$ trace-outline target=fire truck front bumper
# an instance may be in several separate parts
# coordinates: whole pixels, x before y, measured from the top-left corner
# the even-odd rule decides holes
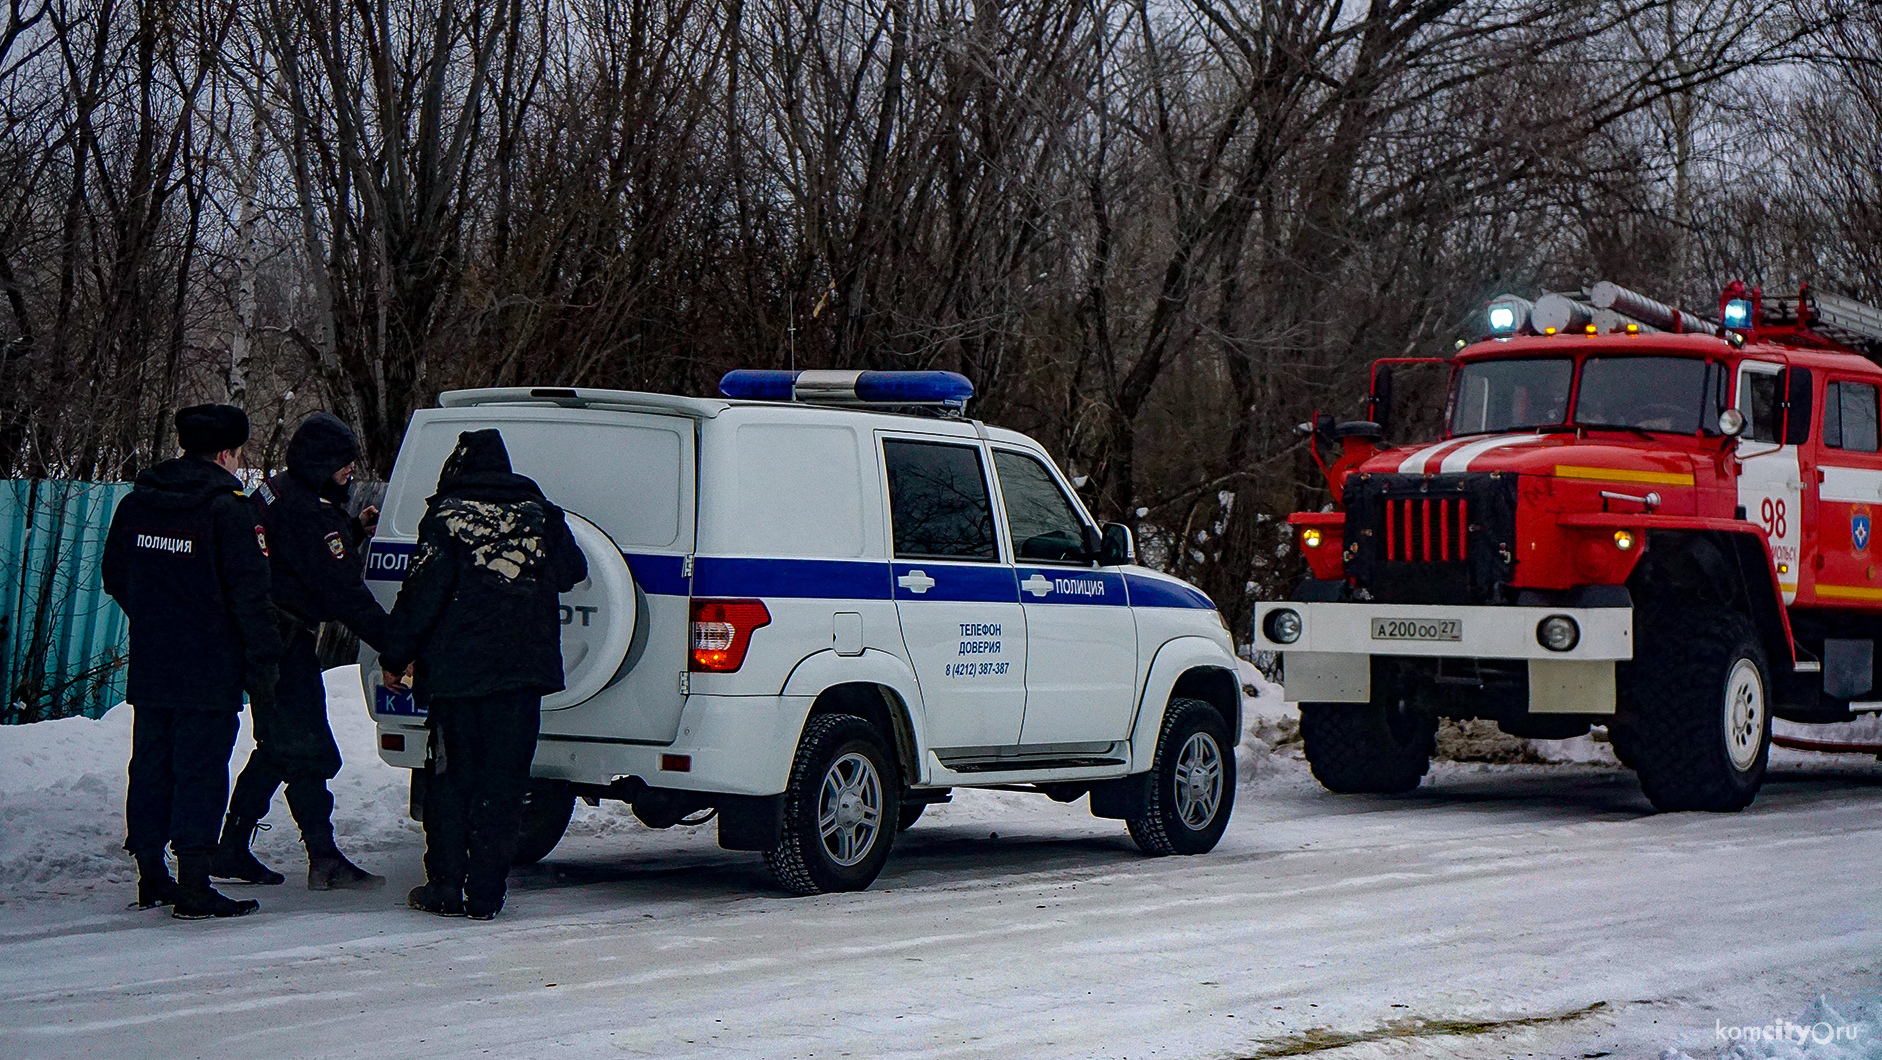
[[[1528,660],[1531,713],[1611,714],[1614,710],[1615,663],[1633,658],[1633,612],[1629,607],[1565,608],[1514,606],[1449,606],[1285,601],[1257,604],[1253,640],[1256,649],[1282,652],[1286,694],[1294,702],[1365,702],[1371,699],[1371,660],[1375,655],[1443,659]]]

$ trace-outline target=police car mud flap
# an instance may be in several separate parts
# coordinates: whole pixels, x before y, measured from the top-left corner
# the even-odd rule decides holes
[[[568,527],[587,558],[588,578],[560,597],[565,690],[544,698],[541,708],[546,711],[571,707],[589,700],[615,680],[633,641],[638,616],[635,583],[622,553],[608,535],[587,520],[567,512]]]

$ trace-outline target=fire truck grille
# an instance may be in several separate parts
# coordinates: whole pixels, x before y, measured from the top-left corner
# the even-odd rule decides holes
[[[1467,497],[1423,497],[1403,499],[1387,499],[1383,506],[1383,560],[1390,562],[1460,562],[1468,559],[1469,502]]]
[[[1348,477],[1344,499],[1347,513],[1345,567],[1351,586],[1382,602],[1467,604],[1505,602],[1515,567],[1514,535],[1517,475],[1490,472],[1434,475],[1358,474]]]

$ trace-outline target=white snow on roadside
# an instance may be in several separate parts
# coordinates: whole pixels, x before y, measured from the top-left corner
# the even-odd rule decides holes
[[[123,813],[133,716],[132,708],[121,704],[96,720],[81,717],[0,728],[0,902],[21,897],[55,897],[105,888],[121,889],[135,879],[134,867],[123,849]],[[364,706],[356,667],[342,667],[326,673],[330,721],[346,764],[330,785],[335,794],[334,824],[341,847],[367,864],[373,854],[412,844],[419,828],[406,815],[408,779],[404,771],[384,765],[375,751],[376,730]],[[260,858],[290,875],[305,867],[298,834],[279,793],[269,823],[254,845]],[[253,746],[247,712],[230,763],[231,780],[239,772]]]

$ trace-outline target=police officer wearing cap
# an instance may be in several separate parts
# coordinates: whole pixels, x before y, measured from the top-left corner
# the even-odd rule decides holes
[[[210,887],[211,863],[228,794],[228,770],[245,689],[259,713],[274,693],[280,647],[269,605],[268,541],[258,512],[235,475],[250,431],[246,413],[229,405],[197,405],[176,413],[177,436],[184,455],[144,470],[114,514],[102,562],[103,586],[129,616],[128,697],[134,716],[126,812],[128,849],[139,866],[138,908],[172,905],[175,918],[189,920],[248,915],[260,906],[253,900],[232,900]],[[178,878],[171,878],[164,854],[166,842],[177,856]]]
[[[254,711],[256,747],[235,784],[212,874],[260,884],[280,884],[285,878],[253,857],[249,842],[282,783],[308,855],[308,889],[374,889],[386,880],[355,865],[337,849],[331,817],[335,801],[326,783],[338,773],[343,761],[328,721],[326,694],[316,650],[318,627],[322,622],[339,621],[376,650],[382,645],[388,617],[363,583],[366,527],[344,509],[359,456],[358,438],[340,419],[321,411],[302,422],[287,446],[286,470],[271,477],[254,491],[271,546],[272,598],[284,652],[271,709]]]

